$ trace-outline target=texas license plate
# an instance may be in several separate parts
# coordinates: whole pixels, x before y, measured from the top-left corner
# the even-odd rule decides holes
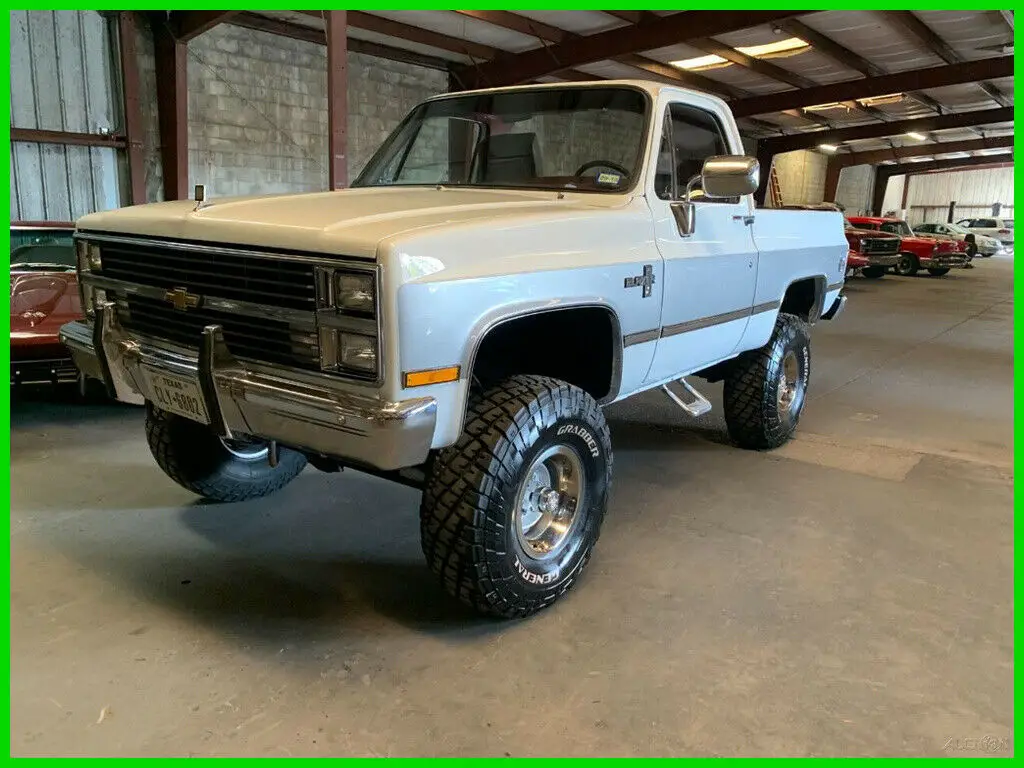
[[[209,419],[199,386],[197,381],[184,377],[157,372],[143,368],[143,373],[147,380],[154,405],[159,408],[204,424],[209,424]]]

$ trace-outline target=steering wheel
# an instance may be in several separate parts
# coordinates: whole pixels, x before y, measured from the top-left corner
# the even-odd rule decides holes
[[[629,177],[630,173],[626,168],[614,162],[602,159],[598,160],[589,161],[580,166],[573,175],[575,177],[580,177],[588,170],[595,168],[609,168],[619,173],[625,177]]]

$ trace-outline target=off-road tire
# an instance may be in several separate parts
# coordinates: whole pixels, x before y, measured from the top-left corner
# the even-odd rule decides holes
[[[864,277],[874,279],[880,278],[884,276],[886,272],[886,267],[882,266],[870,266],[862,268],[861,272]]]
[[[588,393],[563,381],[541,376],[519,374],[471,398],[462,434],[454,445],[440,451],[431,461],[421,504],[421,543],[428,564],[450,594],[481,613],[507,618],[525,617],[552,604],[570,589],[581,574],[598,539],[606,509],[612,469],[611,434],[600,408]],[[552,560],[534,560],[527,554],[516,533],[513,509],[521,483],[535,458],[554,444],[573,447],[583,464],[584,490],[576,521]]]
[[[810,373],[810,340],[808,323],[793,314],[779,313],[771,339],[764,347],[744,353],[737,358],[725,380],[724,391],[724,413],[729,434],[733,441],[742,448],[760,450],[776,448],[788,441],[796,429],[806,398],[806,391]],[[798,378],[797,393],[791,407],[784,412],[780,406],[779,393],[783,363],[788,353],[795,354]]]
[[[227,449],[210,427],[164,411],[147,404],[146,435],[150,449],[160,468],[173,480],[186,489],[206,499],[221,502],[238,502],[265,496],[281,489],[297,476],[307,464],[306,456],[286,448],[278,448],[278,466],[270,467],[266,456],[248,460],[240,458]]]
[[[947,274],[950,270],[950,268],[928,268],[928,273],[933,276],[942,276]]]
[[[920,268],[920,264],[916,255],[909,253],[901,253],[899,260],[893,269],[896,273],[902,276],[912,276],[916,275]]]

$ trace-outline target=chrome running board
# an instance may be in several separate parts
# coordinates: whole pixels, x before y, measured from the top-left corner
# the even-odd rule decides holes
[[[698,417],[708,412],[712,409],[711,403],[688,383],[684,378],[662,385],[662,388],[669,398],[692,417]],[[673,390],[672,387],[677,385],[682,389],[682,393]]]

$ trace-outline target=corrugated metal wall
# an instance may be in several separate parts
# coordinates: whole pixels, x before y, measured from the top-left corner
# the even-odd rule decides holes
[[[945,221],[950,201],[956,201],[955,219],[977,216],[991,215],[993,203],[1002,203],[1002,214],[1012,218],[1014,198],[1013,168],[995,168],[929,174],[909,177],[909,186],[907,194],[907,214],[911,224],[937,220]]]
[[[10,57],[11,127],[85,133],[120,133],[122,123],[116,52],[116,25],[95,11],[10,11],[11,39]],[[19,142],[11,142],[11,218],[15,220],[72,220],[91,211],[113,208],[123,204],[121,191],[127,188],[121,154],[113,148]]]

